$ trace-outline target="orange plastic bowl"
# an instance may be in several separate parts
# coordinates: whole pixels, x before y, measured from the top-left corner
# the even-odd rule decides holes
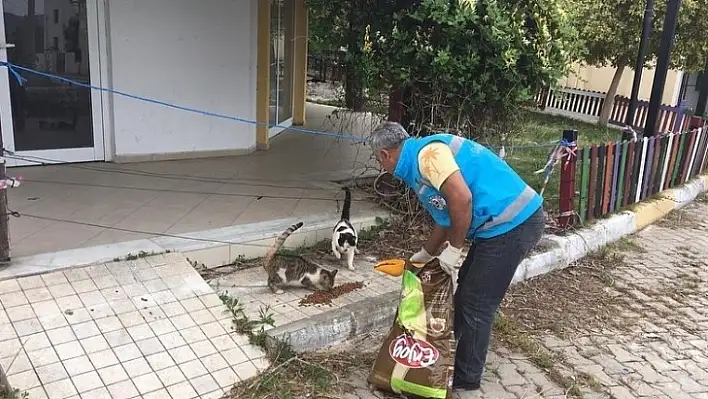
[[[393,277],[400,277],[403,273],[405,269],[407,261],[403,259],[392,259],[379,262],[374,268],[376,270],[383,273]],[[422,267],[424,265],[413,264],[418,267]]]

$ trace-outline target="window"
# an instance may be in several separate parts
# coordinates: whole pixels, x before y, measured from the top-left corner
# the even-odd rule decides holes
[[[53,48],[55,49],[59,49],[59,39],[56,35],[54,38],[53,36]]]
[[[54,24],[59,24],[59,10],[54,8],[53,13]]]

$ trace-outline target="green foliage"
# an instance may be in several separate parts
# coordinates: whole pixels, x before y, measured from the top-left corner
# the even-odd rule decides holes
[[[551,85],[566,74],[567,68],[576,51],[576,30],[571,26],[559,0],[427,0],[402,2],[394,0],[307,0],[310,14],[310,47],[312,51],[346,49],[348,74],[347,86],[355,87],[358,82],[364,86],[369,100],[381,98],[395,88],[406,88],[407,96],[405,100],[408,117],[414,119],[419,129],[449,129],[472,135],[491,121],[512,121],[517,110],[531,100],[538,87]]]
[[[327,1],[323,0],[307,0],[308,18],[308,50],[312,53],[318,53],[336,51],[345,45],[344,40],[347,33],[348,25],[346,17],[349,9],[346,2],[338,0]]]
[[[589,64],[599,66],[629,66],[637,56],[643,23],[645,2],[633,0],[608,0],[604,1],[584,0],[572,0],[572,18],[579,22],[576,24],[583,42],[582,59]]]
[[[479,0],[475,2],[465,2],[445,0],[422,0],[419,6],[395,10],[391,14],[391,18],[377,20],[371,27],[371,58],[377,71],[377,85],[381,87],[406,87],[409,91],[408,112],[416,122],[418,128],[429,126],[433,129],[453,129],[469,136],[487,121],[506,119],[531,100],[537,88],[553,84],[567,72],[567,67],[575,52],[575,32],[557,0]]]
[[[683,0],[681,6],[675,41],[672,53],[672,67],[684,69],[684,71],[697,72],[704,69],[708,55],[708,19],[706,19],[706,10],[708,10],[708,0]],[[661,2],[660,6],[665,9],[667,5]],[[656,27],[656,20],[654,24]]]
[[[646,1],[628,0],[569,0],[570,9],[583,42],[582,51],[582,60],[591,65],[602,66],[633,66],[639,50]],[[705,18],[705,11],[708,5],[708,0],[683,0],[680,10],[677,30],[671,57],[671,67],[692,71],[698,71],[703,69],[708,51],[708,22]],[[648,65],[656,58],[662,34],[667,1],[654,1],[652,32],[645,61]]]
[[[375,12],[382,9],[377,7],[378,1],[374,0],[306,0],[309,12],[309,52],[333,55],[345,65],[345,107],[358,111],[364,110],[367,92],[369,96],[375,98],[380,97],[375,90],[369,90],[372,86],[370,58],[365,53],[366,45],[367,27],[379,17],[383,16]]]
[[[228,310],[232,316],[235,329],[237,333],[246,335],[250,343],[266,350],[266,342],[267,338],[266,331],[266,327],[274,327],[275,323],[271,310],[269,306],[259,308],[259,319],[253,320],[246,315],[244,307],[237,298],[231,296],[226,293],[220,293],[219,297],[223,303],[227,306]]]
[[[27,399],[30,397],[29,396],[28,392],[21,391],[18,389],[14,389],[12,390],[0,390],[0,399]]]

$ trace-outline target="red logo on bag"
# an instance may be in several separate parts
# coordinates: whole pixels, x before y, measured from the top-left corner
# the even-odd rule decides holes
[[[435,364],[439,357],[439,351],[429,343],[425,341],[416,339],[405,334],[401,334],[396,339],[392,341],[389,347],[389,354],[394,361],[404,366],[415,369],[425,368]]]

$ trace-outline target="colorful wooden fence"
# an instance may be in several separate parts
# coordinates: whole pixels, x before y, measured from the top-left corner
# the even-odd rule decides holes
[[[573,203],[578,217],[573,221],[583,223],[614,213],[623,208],[649,198],[662,191],[685,183],[690,179],[700,174],[708,172],[708,129],[704,126],[684,133],[668,134],[632,141],[617,142],[583,148],[579,148],[571,161],[576,163],[575,179],[561,179],[561,185],[575,185],[573,190],[565,190],[561,187],[560,193],[574,193]],[[562,202],[569,199],[561,198]]]
[[[552,88],[540,90],[536,95],[535,101],[540,109],[552,109],[592,117],[599,117],[607,93],[594,92],[568,88]],[[671,106],[664,104],[660,106],[657,122],[657,132],[662,133],[685,131],[691,118],[685,114],[685,107],[681,105],[677,106]],[[613,125],[624,126],[629,107],[630,99],[622,96],[616,96],[614,104],[608,122]],[[641,130],[645,127],[648,111],[648,101],[638,101],[633,123],[634,127]]]
[[[685,107],[683,104],[676,106],[670,106],[662,104],[659,109],[659,113],[657,119],[657,132],[663,133],[672,132],[679,132],[687,130],[690,118],[685,113]],[[624,126],[629,108],[630,102],[629,98],[621,96],[617,96],[608,122],[615,125]],[[648,114],[649,102],[645,101],[638,101],[636,111],[634,117],[633,126],[642,128],[646,125],[646,121]]]

